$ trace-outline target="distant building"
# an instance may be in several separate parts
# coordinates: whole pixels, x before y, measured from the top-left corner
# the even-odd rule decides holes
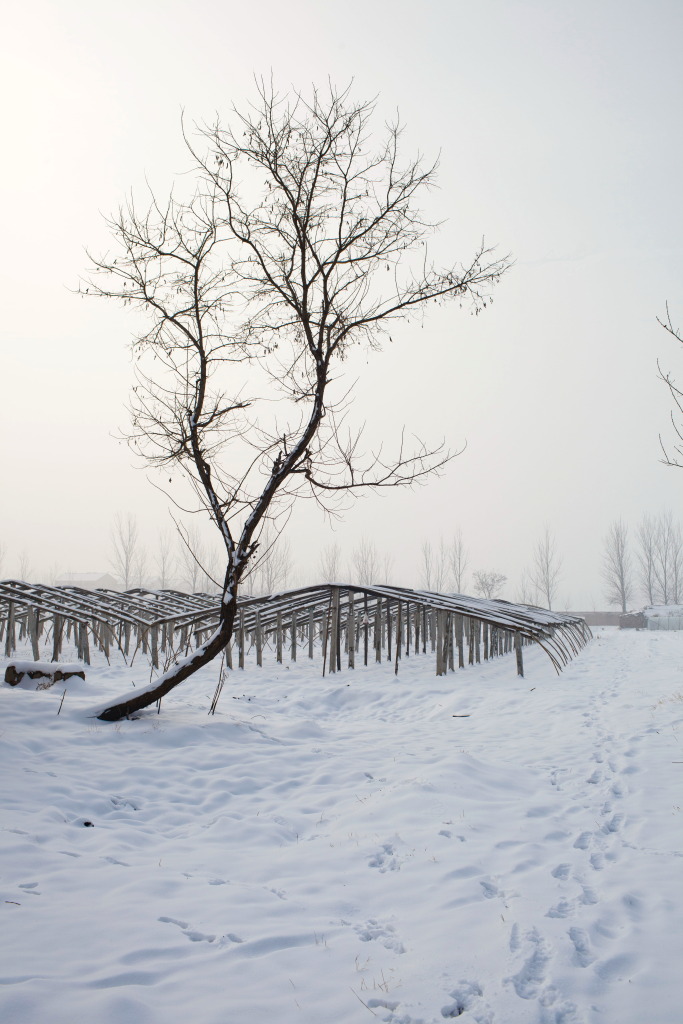
[[[663,605],[661,606],[648,606],[638,613],[633,613],[621,617],[620,627],[653,630],[683,630],[683,605]]]
[[[571,613],[584,619],[588,626],[620,626],[620,612],[604,611],[578,611]]]
[[[642,629],[647,628],[647,621],[643,612],[630,612],[620,615],[619,625],[621,629]]]
[[[105,589],[110,590],[120,590],[120,586],[116,579],[110,574],[105,572],[70,572],[62,574],[55,579],[55,586],[60,587],[76,587],[87,590]]]

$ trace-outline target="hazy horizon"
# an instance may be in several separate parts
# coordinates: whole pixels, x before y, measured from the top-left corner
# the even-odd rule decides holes
[[[377,97],[377,128],[398,109],[405,128],[403,152],[440,158],[439,189],[431,195],[429,213],[444,222],[433,247],[442,260],[471,256],[483,236],[516,261],[495,292],[495,303],[476,318],[451,306],[393,332],[382,353],[356,353],[345,369],[357,382],[354,415],[373,437],[393,441],[401,429],[464,451],[439,478],[418,489],[362,498],[334,525],[309,506],[297,507],[286,532],[300,580],[313,580],[322,549],[337,542],[349,553],[365,538],[392,557],[397,584],[420,586],[421,544],[462,531],[472,569],[494,569],[509,577],[503,596],[513,599],[536,542],[548,526],[564,564],[557,605],[582,610],[606,607],[599,571],[604,535],[618,517],[634,528],[643,516],[670,510],[677,520],[683,475],[662,465],[659,436],[671,439],[670,396],[657,375],[657,360],[677,377],[683,352],[657,323],[668,301],[674,323],[683,323],[679,120],[683,96],[679,43],[683,37],[683,8],[675,2],[548,3],[536,0],[474,4],[437,0],[417,10],[406,2],[348,3],[341,12],[295,0],[286,7],[264,0],[255,19],[244,7],[201,0],[190,8],[180,0],[147,7],[125,1],[111,9],[72,0],[56,5],[43,1],[16,7],[7,15],[3,54],[7,157],[0,171],[6,200],[2,270],[4,315],[0,330],[5,383],[2,408],[4,486],[0,498],[0,544],[6,549],[0,576],[16,577],[21,563],[44,575],[57,571],[110,571],[110,533],[116,514],[135,514],[151,563],[158,534],[173,528],[166,499],[120,438],[133,376],[129,344],[137,319],[129,312],[73,294],[87,268],[86,247],[100,253],[110,245],[103,218],[148,180],[162,196],[189,165],[180,130],[181,110],[189,126],[242,106],[254,95],[253,77],[271,75],[282,90],[333,81],[360,99]]]

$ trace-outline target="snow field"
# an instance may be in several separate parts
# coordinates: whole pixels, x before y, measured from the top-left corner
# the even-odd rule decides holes
[[[512,657],[437,678],[431,656],[404,658],[397,678],[388,663],[321,678],[319,663],[249,665],[229,675],[214,717],[207,714],[219,670],[213,665],[163,700],[162,710],[111,726],[88,716],[103,700],[149,682],[148,666],[98,663],[81,679],[43,691],[1,686],[3,955],[0,970],[0,1017],[15,1024],[64,1024],[92,1020],[102,1024],[240,1024],[386,1021],[392,1024],[432,1024],[456,1017],[465,1024],[673,1024],[681,1018],[678,994],[683,928],[681,780],[683,767],[683,634],[603,630],[559,678],[542,652],[525,650],[526,679],[516,678]]]

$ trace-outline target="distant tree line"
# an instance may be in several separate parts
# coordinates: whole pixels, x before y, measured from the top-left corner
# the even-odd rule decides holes
[[[669,510],[655,515],[645,514],[632,533],[621,519],[612,522],[604,539],[601,575],[605,586],[605,596],[610,604],[619,606],[624,612],[638,597],[650,604],[678,604],[683,602],[683,533],[680,525]]]

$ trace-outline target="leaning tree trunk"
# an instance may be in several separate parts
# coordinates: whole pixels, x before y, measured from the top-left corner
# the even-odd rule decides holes
[[[130,715],[155,703],[182,682],[212,660],[223,651],[232,637],[237,605],[237,587],[233,586],[233,596],[229,602],[221,605],[221,618],[216,630],[206,643],[202,644],[191,654],[167,671],[154,685],[143,690],[130,697],[109,705],[97,714],[98,719],[106,721],[117,721]]]

